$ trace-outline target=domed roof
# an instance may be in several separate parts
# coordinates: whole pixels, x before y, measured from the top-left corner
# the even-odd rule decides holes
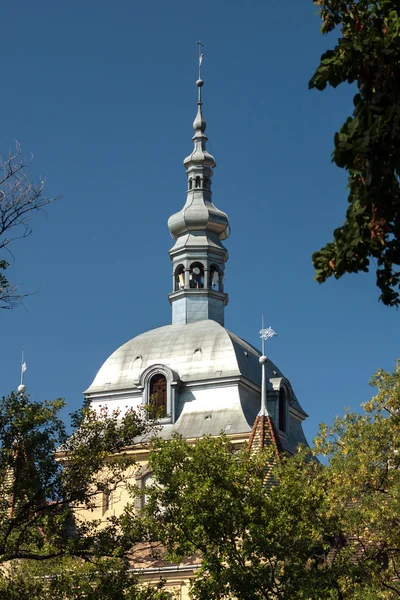
[[[182,210],[172,215],[168,220],[168,224],[172,237],[175,239],[184,234],[191,232],[207,232],[211,234],[216,234],[221,240],[225,240],[230,234],[230,228],[228,218],[226,214],[214,206],[212,202],[204,200],[202,193],[194,193],[188,198]]]
[[[182,324],[174,324],[154,329],[137,336],[118,348],[103,364],[86,394],[97,393],[107,390],[126,390],[134,388],[138,385],[141,374],[149,367],[156,364],[162,364],[175,371],[182,382],[189,382],[228,378],[241,376],[260,386],[261,372],[259,361],[260,352],[213,320],[204,320],[197,322]],[[268,359],[267,368],[267,377],[283,376],[275,365]]]

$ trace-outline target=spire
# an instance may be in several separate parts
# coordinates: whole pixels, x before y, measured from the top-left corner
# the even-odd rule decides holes
[[[214,157],[207,151],[206,146],[208,139],[205,133],[206,127],[206,123],[202,109],[202,98],[201,91],[204,84],[203,79],[197,79],[196,84],[198,90],[197,113],[193,123],[193,128],[195,132],[192,138],[194,145],[193,151],[184,161],[184,165],[187,171],[189,182],[189,190],[190,188],[190,175],[198,171],[201,176],[200,168],[204,169],[203,174],[205,177],[202,182],[205,189],[209,188],[211,191],[211,177],[214,175],[212,169],[216,167],[216,163]],[[193,180],[197,185],[196,180]],[[225,236],[228,237],[229,233]]]
[[[196,134],[199,133],[198,137],[205,137],[204,134],[206,127],[206,122],[202,113],[201,89],[204,84],[203,79],[199,79],[195,82],[198,87],[198,108],[196,117],[193,123],[193,128],[196,133],[194,139],[196,138]]]
[[[199,55],[198,60],[198,79],[196,82],[198,89],[198,109],[196,117],[194,122],[193,127],[196,132],[199,131],[204,134],[206,127],[206,122],[203,116],[201,107],[202,105],[201,90],[204,83],[201,77],[201,68],[203,59],[203,55],[201,52],[201,48],[205,45],[198,41],[196,43],[198,46]]]
[[[262,452],[266,447],[272,447],[273,451],[265,464],[264,479],[264,485],[269,489],[276,483],[273,476],[273,470],[283,451],[282,444],[273,420],[268,410],[267,401],[266,376],[266,364],[268,360],[264,353],[265,347],[265,340],[277,335],[275,331],[270,327],[264,329],[264,318],[262,315],[262,327],[260,331],[260,335],[262,342],[262,353],[259,359],[262,371],[261,390],[261,408],[254,422],[250,436],[248,446],[250,453],[255,454]]]
[[[270,455],[264,465],[264,470],[263,483],[268,491],[277,483],[274,474],[274,469],[284,452],[282,444],[274,423],[270,415],[258,415],[255,420],[250,435],[248,446],[251,455],[256,455],[268,448],[272,448]]]
[[[170,217],[168,226],[175,243],[169,254],[173,263],[173,291],[169,296],[173,312],[173,323],[185,323],[207,319],[212,319],[224,324],[224,308],[228,301],[228,297],[223,288],[224,269],[228,254],[221,242],[229,236],[230,230],[227,215],[214,206],[212,201],[211,182],[216,163],[214,158],[207,150],[206,122],[202,110],[202,90],[204,83],[201,77],[201,70],[203,58],[201,42],[197,42],[199,49],[197,91],[197,113],[193,123],[194,134],[192,138],[194,149],[184,161],[188,182],[186,203],[182,209]]]

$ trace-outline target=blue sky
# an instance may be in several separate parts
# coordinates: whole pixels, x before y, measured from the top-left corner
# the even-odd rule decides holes
[[[267,352],[288,377],[309,416],[304,429],[311,440],[321,421],[329,422],[347,406],[355,407],[372,395],[367,380],[378,367],[392,370],[398,351],[398,312],[378,304],[374,274],[351,276],[319,286],[314,280],[310,254],[330,239],[332,230],[343,221],[347,201],[345,173],[330,163],[334,134],[351,110],[353,90],[349,86],[324,92],[308,91],[307,85],[321,54],[334,40],[321,36],[312,0],[216,1],[211,4],[178,0],[137,2],[92,0],[62,2],[21,0],[2,6],[2,76],[0,150],[4,154],[17,138],[25,151],[35,153],[32,171],[46,176],[48,195],[63,196],[35,221],[32,237],[14,244],[15,264],[8,275],[27,292],[39,290],[17,310],[0,313],[2,340],[0,352],[0,393],[6,394],[19,383],[21,345],[25,345],[27,387],[34,399],[65,397],[70,412],[81,405],[82,395],[107,357],[122,343],[142,332],[172,321],[167,295],[171,284],[169,215],[183,207],[187,183],[182,162],[191,149],[192,123],[196,109],[196,39],[204,41],[204,108],[211,150],[217,161],[213,185],[214,203],[229,214],[232,233],[226,244],[230,255],[224,284],[231,299],[226,311],[226,327],[257,346],[262,312],[280,336],[268,342]]]

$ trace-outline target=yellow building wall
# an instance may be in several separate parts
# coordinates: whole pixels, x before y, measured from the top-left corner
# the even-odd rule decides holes
[[[104,494],[99,493],[94,510],[87,511],[81,508],[76,511],[76,518],[86,521],[98,520],[106,526],[107,518],[113,516],[120,516],[128,503],[134,503],[139,510],[141,503],[140,499],[135,500],[131,497],[127,488],[127,483],[141,487],[143,476],[149,475],[148,466],[149,448],[139,447],[125,450],[135,458],[135,464],[127,470],[123,480],[112,493],[107,503]],[[166,586],[177,594],[178,600],[190,600],[190,580],[195,576],[198,565],[170,565],[166,562],[164,567],[155,568],[142,562],[131,565],[137,573],[141,582],[155,584],[161,579],[166,580]],[[248,443],[249,435],[230,436],[232,440],[238,448]],[[189,442],[195,443],[196,439]]]

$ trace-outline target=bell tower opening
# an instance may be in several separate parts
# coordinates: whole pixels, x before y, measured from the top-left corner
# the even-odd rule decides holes
[[[204,288],[204,268],[203,264],[199,262],[196,262],[191,265],[190,270],[190,288],[197,289]]]
[[[221,279],[220,272],[217,266],[215,265],[211,265],[210,270],[209,286],[210,288],[215,290],[222,291],[221,286]]]
[[[184,268],[185,267],[181,264],[176,267],[175,272],[175,281],[174,290],[177,291],[181,289],[184,289],[185,285]]]

